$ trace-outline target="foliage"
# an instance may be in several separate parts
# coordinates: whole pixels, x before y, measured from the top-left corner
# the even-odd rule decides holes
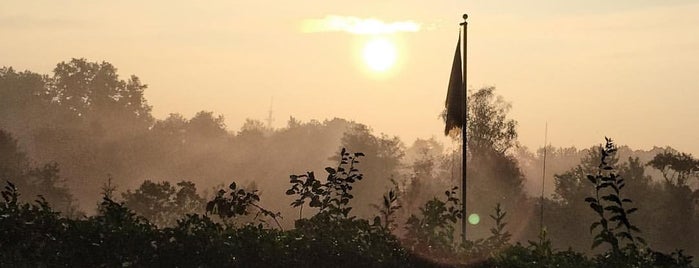
[[[556,251],[543,231],[538,243],[530,241],[530,246],[509,245],[510,234],[506,230],[505,213],[499,203],[491,217],[495,223],[488,238],[468,243],[459,249],[453,239],[454,225],[461,216],[460,201],[456,196],[457,187],[445,192],[446,200],[434,199],[426,203],[419,216],[412,216],[408,222],[408,233],[403,243],[385,227],[388,221],[371,223],[364,219],[348,216],[343,209],[350,208],[351,186],[358,181],[347,178],[361,175],[354,165],[360,155],[343,152],[339,168],[326,168],[329,180],[325,182],[311,181],[311,184],[320,184],[308,199],[312,200],[315,195],[320,203],[318,213],[309,218],[296,220],[296,228],[288,231],[265,228],[263,224],[246,224],[239,226],[216,222],[206,215],[188,214],[171,226],[159,228],[125,206],[104,195],[98,215],[81,219],[63,218],[41,198],[34,204],[21,203],[16,185],[8,184],[2,192],[3,200],[0,204],[0,266],[65,266],[88,267],[102,266],[214,267],[223,266],[242,267],[251,265],[269,267],[458,267],[467,265],[471,267],[690,267],[692,258],[679,251],[668,254],[633,246],[625,247],[616,254],[604,253],[591,258],[572,251]],[[232,182],[228,191],[222,190],[207,206],[207,212],[225,218],[233,218],[249,214],[251,210],[263,210],[258,204],[260,199],[256,192],[240,189]],[[308,180],[292,181],[292,190],[301,197],[305,191],[300,191]],[[157,184],[150,182],[142,190],[152,187],[173,190],[164,183]],[[390,205],[395,203],[398,197],[389,193],[384,202]],[[194,189],[193,185],[184,185],[183,189]],[[400,209],[394,205],[389,210]]]
[[[399,200],[398,186],[394,179],[391,180],[394,185],[388,192],[383,195],[382,201],[379,205],[375,204],[371,205],[381,214],[374,219],[375,222],[379,222],[383,221],[383,228],[390,231],[395,228],[397,224],[395,222],[396,213],[401,207]]]
[[[303,206],[306,199],[310,199],[309,206],[314,208],[318,208],[320,214],[325,214],[334,219],[347,219],[352,208],[348,204],[354,197],[350,192],[353,188],[353,184],[358,181],[362,180],[363,176],[355,166],[359,161],[359,157],[364,156],[364,153],[358,153],[350,154],[343,148],[340,153],[340,163],[336,169],[329,167],[325,169],[328,174],[325,182],[317,181],[313,172],[309,172],[303,175],[291,175],[290,180],[292,187],[285,193],[288,195],[296,195],[300,196],[290,204],[295,207]]]
[[[492,258],[496,256],[510,246],[509,241],[512,236],[508,231],[504,231],[507,224],[505,221],[506,212],[504,212],[499,202],[494,209],[495,213],[493,215],[489,215],[494,222],[494,226],[490,230],[490,235],[484,239],[477,239],[473,241],[466,241],[466,243],[461,245],[460,249],[467,258],[468,259],[473,259],[480,260]]]
[[[504,220],[507,213],[503,211],[500,204],[498,203],[495,208],[495,214],[490,216],[495,222],[495,226],[490,229],[491,235],[486,241],[486,245],[490,248],[494,250],[498,250],[504,247],[508,243],[512,236],[509,232],[505,231],[505,227],[507,224]]]
[[[55,95],[55,100],[80,117],[90,116],[96,113],[102,113],[116,111],[111,108],[119,106],[121,110],[119,116],[130,116],[148,121],[152,120],[150,113],[151,108],[144,99],[143,93],[147,86],[142,84],[139,78],[133,75],[127,80],[120,80],[117,73],[117,69],[111,64],[107,62],[90,62],[85,59],[72,59],[71,61],[58,63],[54,71],[54,75],[49,81],[50,89]]]
[[[78,214],[75,207],[73,196],[69,191],[65,184],[65,180],[59,176],[60,169],[58,163],[51,162],[40,165],[35,165],[20,147],[17,140],[10,133],[0,129],[0,181],[9,179],[13,179],[18,188],[21,188],[29,197],[37,195],[41,195],[55,207],[71,216]]]
[[[373,134],[368,126],[341,119],[303,122],[290,118],[286,127],[273,129],[257,120],[248,120],[239,131],[227,130],[222,116],[202,110],[189,119],[175,113],[162,120],[154,120],[143,94],[147,86],[134,76],[122,76],[111,63],[75,59],[60,63],[47,75],[0,67],[0,180],[11,179],[23,194],[12,200],[10,190],[2,212],[1,266],[178,266],[241,266],[249,262],[273,267],[283,263],[309,267],[314,263],[332,264],[335,256],[351,256],[351,262],[367,266],[379,258],[396,261],[411,258],[409,249],[393,242],[405,238],[404,228],[385,228],[392,222],[398,227],[412,214],[425,218],[417,208],[452,182],[449,173],[459,173],[455,155],[445,155],[436,141],[421,141],[406,149],[397,137]],[[520,266],[537,266],[529,262],[515,262],[523,259],[569,267],[573,263],[623,262],[664,265],[687,265],[688,256],[680,251],[664,254],[679,247],[693,254],[699,249],[693,179],[697,176],[692,156],[667,149],[651,165],[645,165],[662,147],[638,154],[620,147],[618,155],[642,156],[626,163],[616,164],[615,156],[608,157],[609,165],[617,167],[625,185],[624,198],[634,199],[634,205],[644,209],[633,213],[633,220],[654,248],[624,248],[613,258],[599,247],[589,253],[589,237],[584,235],[597,213],[587,213],[586,196],[597,196],[585,177],[598,171],[599,151],[569,148],[558,154],[572,165],[585,156],[580,167],[556,177],[556,198],[547,200],[547,237],[527,246],[506,244],[502,251],[490,251],[483,245],[487,238],[458,249],[459,259],[479,250],[491,261],[501,257],[502,262]],[[200,186],[209,187],[233,173],[262,183],[265,192],[282,193],[287,187],[273,181],[299,166],[321,166],[338,148],[337,140],[346,148],[367,153],[362,159],[363,181],[351,185],[353,198],[341,207],[352,211],[333,219],[318,213],[319,206],[302,213],[313,199],[309,196],[304,199],[296,229],[285,231],[259,224],[254,218],[269,220],[255,206],[247,205],[248,215],[236,215],[232,218],[196,214],[205,208],[169,210],[178,199],[169,188],[181,189],[176,185],[130,191],[137,201],[115,202],[115,195],[107,196],[109,203],[95,195],[104,174],[113,174],[120,185],[139,185],[141,177],[159,180],[170,178],[197,179]],[[516,122],[506,117],[510,107],[492,88],[480,90],[469,97],[471,142],[469,164],[469,209],[483,211],[500,202],[508,209],[509,227],[517,227],[515,242],[534,237],[538,229],[527,225],[529,199],[521,193],[523,176],[519,168],[523,163],[508,153],[516,146]],[[391,178],[404,178],[405,163],[414,163],[410,182],[392,197],[381,199]],[[78,216],[73,207],[73,194],[84,201],[100,202],[100,214],[90,217]],[[596,257],[581,259],[555,249],[569,246]],[[666,184],[656,183],[649,175],[662,179],[660,172],[643,173],[647,166],[657,168],[665,174]],[[372,222],[374,212],[369,205],[380,201],[380,220]],[[471,226],[479,237],[488,235],[488,225]],[[608,186],[598,200],[605,207],[614,203],[603,198],[614,190]],[[103,249],[103,245],[130,245],[129,237],[136,241],[132,248]],[[219,202],[236,200],[228,189]],[[188,191],[183,200],[194,198],[196,191]],[[420,159],[421,147],[431,152]],[[604,211],[609,222],[614,211]],[[72,184],[73,193],[69,193],[65,182]],[[297,177],[303,184],[307,178]],[[393,209],[399,203],[404,207]]]
[[[446,197],[444,201],[436,198],[436,197],[426,203],[420,210],[422,216],[417,216],[413,215],[407,220],[406,225],[407,232],[405,240],[406,246],[413,251],[432,256],[437,256],[443,258],[448,257],[453,251],[455,247],[454,234],[454,225],[452,225],[462,218],[461,203],[457,196],[457,191],[458,187],[454,187],[444,193]]]
[[[372,134],[372,129],[365,125],[360,124],[349,127],[340,140],[341,147],[349,151],[362,152],[367,156],[363,156],[362,173],[367,180],[360,184],[356,184],[353,194],[355,197],[354,202],[357,208],[353,212],[354,215],[365,217],[370,217],[373,213],[372,209],[368,209],[376,200],[381,198],[386,188],[391,187],[390,178],[396,178],[400,176],[402,165],[401,161],[405,155],[405,146],[398,137],[382,134],[376,135]],[[330,159],[333,161],[339,161],[338,154]]]
[[[591,232],[600,227],[599,233],[594,237],[592,247],[593,249],[603,243],[610,244],[613,254],[620,254],[621,250],[620,243],[627,239],[630,244],[627,246],[636,247],[635,241],[638,241],[644,244],[644,239],[639,236],[634,236],[634,233],[641,233],[637,226],[630,224],[628,216],[637,210],[637,208],[625,208],[623,204],[633,202],[630,199],[621,197],[621,191],[625,186],[624,179],[620,177],[614,171],[614,167],[610,165],[607,159],[610,155],[614,154],[617,150],[611,139],[607,138],[605,147],[600,149],[601,154],[601,158],[597,175],[588,175],[588,179],[595,187],[596,197],[588,197],[584,200],[589,203],[591,208],[597,213],[600,218],[599,221],[593,222],[590,228]],[[609,226],[615,222],[616,226]]]
[[[657,169],[661,171],[666,182],[666,183],[678,186],[687,186],[688,180],[699,175],[699,160],[694,159],[690,154],[684,153],[662,152],[664,153],[657,154],[647,165]]]
[[[168,182],[161,182],[155,183],[149,180],[145,180],[138,189],[133,192],[129,190],[122,194],[124,202],[128,207],[138,214],[146,218],[151,222],[159,226],[170,226],[174,225],[179,217],[186,214],[199,213],[204,204],[204,199],[197,194],[195,184],[188,181],[183,181],[176,184],[177,187],[173,186]]]
[[[516,131],[517,122],[507,118],[507,114],[512,106],[500,96],[494,95],[495,87],[486,87],[478,90],[470,95],[467,100],[468,116],[468,130],[467,134],[468,140],[468,145],[471,149],[471,152],[479,152],[486,149],[490,149],[502,153],[516,145],[517,132]]]
[[[242,188],[238,189],[236,183],[232,182],[229,186],[229,192],[223,189],[219,190],[213,200],[209,201],[206,205],[206,213],[216,215],[223,219],[231,219],[236,217],[249,215],[254,210],[255,212],[253,220],[259,220],[261,223],[265,223],[264,219],[258,216],[270,217],[281,230],[282,228],[278,220],[282,216],[278,211],[276,213],[264,208],[258,204],[260,200],[257,190],[248,191]],[[229,196],[225,196],[227,192]]]

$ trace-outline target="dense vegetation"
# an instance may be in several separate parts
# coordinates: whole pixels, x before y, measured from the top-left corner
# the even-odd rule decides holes
[[[72,264],[76,266],[172,266],[176,261],[182,266],[260,265],[329,266],[398,266],[471,265],[533,267],[564,267],[686,265],[690,255],[699,254],[698,189],[699,162],[690,155],[668,148],[637,152],[623,146],[610,150],[547,147],[550,175],[546,198],[535,197],[530,184],[541,184],[542,149],[533,154],[517,144],[516,122],[506,117],[510,106],[492,88],[481,88],[469,97],[469,177],[468,194],[469,215],[492,215],[492,220],[469,226],[469,242],[462,245],[455,227],[462,214],[458,192],[461,151],[448,149],[433,139],[418,140],[407,147],[399,138],[374,134],[368,126],[341,119],[305,122],[290,118],[286,127],[276,129],[257,120],[248,120],[238,132],[227,131],[223,118],[205,110],[188,119],[176,113],[164,119],[155,119],[142,93],[147,88],[135,75],[123,81],[112,64],[75,59],[58,64],[51,76],[0,67],[0,180],[13,182],[3,192],[0,247],[3,266]],[[340,167],[327,168],[325,180],[306,170],[325,166],[340,162]],[[543,201],[545,222],[538,221]]]
[[[628,216],[638,209],[623,206],[633,201],[620,195],[625,184],[608,161],[615,149],[610,140],[601,150],[602,156],[597,175],[588,176],[597,195],[585,199],[600,219],[590,226],[591,231],[600,230],[592,241],[592,248],[605,244],[609,249],[591,258],[572,251],[555,251],[543,230],[538,241],[527,246],[509,244],[511,234],[505,230],[505,214],[498,203],[492,218],[495,222],[489,238],[461,243],[454,240],[454,225],[462,214],[455,188],[445,192],[446,200],[435,198],[422,205],[419,215],[412,215],[405,224],[407,233],[400,238],[392,233],[392,225],[397,199],[393,190],[386,194],[378,216],[371,221],[350,215],[353,186],[363,178],[357,166],[361,153],[351,154],[342,149],[338,168],[326,167],[327,177],[323,180],[316,179],[313,172],[290,176],[291,186],[286,193],[297,197],[291,206],[316,208],[314,216],[297,219],[293,230],[284,231],[277,220],[282,215],[263,208],[256,190],[239,189],[234,181],[206,204],[206,214],[188,214],[168,227],[159,228],[144,217],[137,215],[124,204],[113,201],[106,186],[97,215],[78,219],[64,218],[41,197],[33,204],[19,202],[19,190],[10,182],[2,192],[3,200],[0,204],[0,264],[4,266],[61,266],[94,267],[99,266],[218,267],[222,266],[245,267],[253,266],[272,267],[437,267],[445,266],[504,267],[689,267],[692,259],[679,251],[668,255],[651,250],[637,234],[641,231],[630,223]],[[173,201],[180,204],[200,201],[185,181]],[[140,200],[144,207],[159,207],[161,213],[168,210],[161,200],[133,197],[137,192],[124,194],[133,200]],[[161,220],[160,213],[150,213],[150,219]],[[174,192],[166,182],[160,185],[168,192]],[[153,188],[154,183],[143,183],[143,189]]]

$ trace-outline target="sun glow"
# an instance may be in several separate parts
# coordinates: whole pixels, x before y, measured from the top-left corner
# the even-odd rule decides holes
[[[376,38],[378,39],[373,39],[367,42],[364,46],[362,54],[365,64],[372,70],[378,72],[383,72],[388,70],[393,67],[396,61],[397,57],[397,51],[396,47],[394,43],[386,39],[382,38]]]

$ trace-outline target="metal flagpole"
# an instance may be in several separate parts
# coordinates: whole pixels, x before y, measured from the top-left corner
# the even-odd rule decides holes
[[[461,198],[462,202],[462,244],[465,244],[467,240],[466,230],[467,222],[467,175],[467,114],[468,107],[467,102],[468,95],[466,77],[467,79],[467,45],[467,21],[468,15],[464,13],[463,17],[464,21],[459,25],[463,26],[462,58],[463,56],[462,64],[464,91],[465,91],[464,106],[462,113],[463,122],[462,129],[462,194]]]

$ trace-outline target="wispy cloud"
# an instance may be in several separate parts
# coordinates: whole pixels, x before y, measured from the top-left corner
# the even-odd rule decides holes
[[[62,29],[83,28],[89,25],[82,21],[77,19],[63,18],[51,18],[28,16],[4,16],[0,15],[0,29],[39,29],[43,28],[50,29]]]
[[[402,21],[386,22],[373,18],[363,18],[348,16],[329,15],[321,19],[309,19],[302,21],[301,30],[306,33],[329,32],[345,32],[353,34],[367,35],[378,34],[387,34],[401,32],[416,32],[420,30],[421,26],[420,24],[413,21]]]

